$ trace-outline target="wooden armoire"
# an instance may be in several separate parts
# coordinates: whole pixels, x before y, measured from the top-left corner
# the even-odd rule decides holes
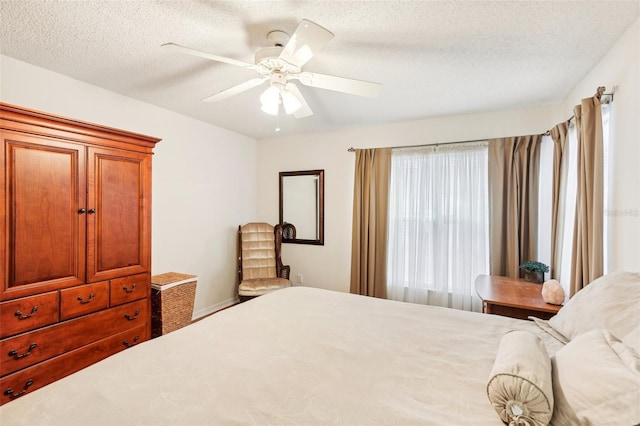
[[[5,403],[150,338],[151,167],[152,151],[159,139],[0,103],[1,174],[0,179],[0,369],[0,404]]]

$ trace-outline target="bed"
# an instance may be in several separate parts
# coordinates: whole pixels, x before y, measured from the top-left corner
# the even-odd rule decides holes
[[[503,335],[512,330],[527,332],[541,342],[551,357],[566,346],[535,322],[429,306],[417,305],[304,287],[293,287],[268,294],[220,312],[177,331],[141,344],[0,407],[0,422],[4,425],[181,425],[277,424],[286,425],[344,424],[501,425],[502,421],[487,397],[487,384]]]

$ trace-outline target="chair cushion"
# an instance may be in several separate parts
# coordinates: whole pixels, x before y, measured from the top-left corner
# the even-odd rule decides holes
[[[242,276],[244,280],[261,279],[274,279],[278,276],[276,275],[275,242],[274,227],[267,223],[250,223],[241,227],[242,267]]]
[[[259,279],[243,280],[239,286],[239,295],[246,296],[253,296],[262,295],[278,289],[289,287],[292,285],[289,280],[282,278],[272,278],[270,279]]]

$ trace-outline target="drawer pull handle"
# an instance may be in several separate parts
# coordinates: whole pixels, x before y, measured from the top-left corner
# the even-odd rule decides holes
[[[23,358],[31,354],[31,351],[37,347],[37,343],[32,343],[29,347],[28,351],[23,354],[18,354],[17,350],[13,350],[8,353],[8,355],[12,357],[16,360]]]
[[[124,286],[122,287],[125,292],[130,293],[131,293],[136,289],[137,285],[135,282],[130,288],[126,286]]]
[[[34,306],[32,309],[30,314],[24,315],[23,314],[20,310],[17,311],[13,314],[20,320],[22,320],[27,319],[33,316],[36,311],[38,310],[38,306]]]
[[[128,314],[130,313],[126,313],[124,316],[127,320],[131,321],[137,319],[140,313],[140,310],[136,310],[134,315],[133,317]]]
[[[91,292],[89,298],[85,300],[82,296],[78,296],[77,299],[78,300],[80,304],[84,304],[88,303],[92,301],[94,297],[95,296],[93,292]]]
[[[12,388],[8,388],[4,393],[4,394],[9,396],[11,400],[19,397],[27,392],[29,387],[33,384],[33,380],[29,379],[26,383],[22,391],[19,392],[14,394],[14,392]]]
[[[96,209],[94,208],[92,208],[87,211],[88,214],[92,214],[96,213]]]
[[[135,337],[131,343],[127,340],[123,341],[123,344],[128,348],[132,347],[136,345],[139,339],[139,336],[135,336]]]

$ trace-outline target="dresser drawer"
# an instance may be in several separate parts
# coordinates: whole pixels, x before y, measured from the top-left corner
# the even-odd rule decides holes
[[[150,283],[150,278],[149,274],[141,274],[122,278],[112,279],[110,283],[110,298],[111,306],[114,306],[147,297],[149,293]]]
[[[64,320],[72,318],[105,309],[109,306],[109,283],[107,281],[99,283],[90,284],[64,289],[60,291],[60,319]]]
[[[146,325],[141,325],[64,354],[39,364],[24,369],[0,379],[0,405],[69,375],[120,351],[146,340]]]
[[[51,292],[35,296],[22,298],[0,303],[0,338],[13,335],[57,322],[59,318],[58,312],[59,302],[58,292]]]
[[[147,300],[140,300],[130,304],[124,305],[64,322],[31,332],[5,339],[0,341],[0,377],[61,354],[145,323],[147,316]]]

